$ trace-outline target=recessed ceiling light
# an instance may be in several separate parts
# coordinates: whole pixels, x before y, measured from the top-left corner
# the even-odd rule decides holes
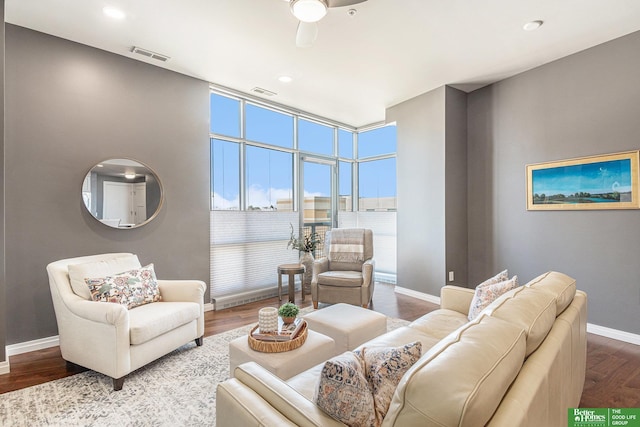
[[[293,78],[287,75],[283,75],[279,77],[278,76],[278,80],[283,83],[288,83],[292,82]]]
[[[526,31],[533,31],[539,28],[543,23],[543,21],[541,20],[536,20],[526,23],[523,27],[523,29]]]
[[[134,179],[136,176],[136,174],[134,173],[125,173],[124,176],[126,179]]]
[[[107,16],[114,19],[121,20],[125,18],[126,14],[121,10],[113,7],[107,6],[103,8],[103,14]]]

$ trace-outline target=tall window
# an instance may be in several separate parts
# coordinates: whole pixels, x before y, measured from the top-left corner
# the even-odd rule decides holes
[[[395,274],[395,130],[393,126],[373,128],[361,132],[317,117],[311,118],[289,110],[240,97],[212,91],[210,104],[211,112],[210,138],[211,144],[211,287],[216,309],[271,295],[275,290],[277,279],[276,268],[278,264],[298,262],[298,252],[287,249],[291,223],[297,236],[299,224],[305,223],[308,207],[303,203],[313,197],[313,216],[315,223],[319,217],[326,219],[326,229],[336,225],[330,214],[332,205],[338,208],[338,226],[374,228],[376,265],[382,267],[381,273]],[[392,216],[380,216],[389,211]],[[308,161],[309,155],[317,160]],[[299,180],[304,175],[304,184]],[[331,193],[338,199],[332,200]]]
[[[353,162],[339,161],[338,176],[339,185],[338,196],[338,211],[353,211],[353,182],[352,178],[353,174]]]
[[[396,210],[396,158],[387,158],[384,159],[368,161],[359,163],[359,201],[358,205],[360,211],[389,211]]]
[[[240,100],[218,95],[210,97],[210,133],[234,137],[240,137]]]
[[[396,196],[396,161],[395,157],[396,147],[396,126],[385,126],[366,131],[358,134],[359,182],[359,200],[358,205],[360,211],[392,211],[397,209]]]
[[[354,227],[369,228],[373,230],[374,238],[374,251],[376,262],[376,280],[395,283],[396,269],[397,222],[396,183],[396,129],[394,125],[371,128],[356,134],[357,146],[357,159],[352,166],[358,170],[354,174],[357,184],[357,204],[358,208],[356,212],[338,211],[338,227]],[[340,174],[340,179],[348,173]]]
[[[338,151],[339,157],[343,158],[352,159],[353,157],[353,152],[354,136],[353,132],[348,131],[343,129],[338,129]]]
[[[276,211],[293,211],[293,154],[270,149],[252,146],[247,146],[246,151],[246,186],[247,210]]]
[[[246,139],[252,141],[259,142],[281,147],[289,148],[293,148],[294,125],[294,119],[292,115],[287,114],[252,104],[246,103],[245,109]]]
[[[326,155],[333,155],[333,147],[334,135],[333,128],[328,126],[304,119],[298,119],[298,134],[299,150]]]
[[[240,146],[238,143],[217,139],[211,139],[211,178],[212,196],[211,205],[213,210],[240,210],[240,189],[239,185],[240,173]]]

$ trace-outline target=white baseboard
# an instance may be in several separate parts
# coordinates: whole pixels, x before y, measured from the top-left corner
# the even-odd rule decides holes
[[[214,306],[214,310],[220,310],[237,306],[273,297],[278,296],[278,289],[277,285],[269,287],[253,290],[231,295],[214,298],[212,300]],[[287,298],[288,290],[288,284],[282,284],[282,295],[283,299]],[[299,280],[294,283],[294,291],[299,293],[301,284]]]
[[[601,326],[587,323],[587,332],[597,335],[603,336],[612,339],[637,345],[640,345],[640,335]],[[396,286],[395,288],[395,292],[440,305],[440,298],[432,295],[409,289]]]
[[[435,296],[421,292],[410,289],[395,286],[394,290],[397,293],[409,296],[439,305],[440,305],[440,297]]]
[[[592,324],[587,323],[587,332],[590,333],[625,342],[630,343],[636,345],[640,345],[640,335],[635,334],[610,328]]]
[[[205,304],[204,305],[204,312],[213,311],[214,309],[214,304],[212,303],[207,303]]]
[[[49,337],[6,346],[6,351],[7,357],[28,352],[54,347],[59,345],[59,338],[60,337],[56,336]]]
[[[10,366],[8,361],[4,361],[0,362],[0,375],[10,373]]]

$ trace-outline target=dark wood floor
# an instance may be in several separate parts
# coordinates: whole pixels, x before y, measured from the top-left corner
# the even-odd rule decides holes
[[[584,408],[636,408],[640,407],[640,346],[630,344],[594,335],[588,334],[587,370],[584,390],[580,406]],[[0,393],[20,389],[75,374],[80,371],[68,372],[58,347],[54,347],[10,357],[11,373],[0,376]],[[391,285],[377,284],[372,305],[373,309],[386,315],[411,321],[438,307],[434,304],[396,293]],[[205,335],[208,336],[256,322],[258,309],[267,306],[279,307],[279,303],[276,297],[238,307],[205,313]],[[298,292],[296,304],[302,307],[311,306],[311,301],[309,295],[303,303]]]

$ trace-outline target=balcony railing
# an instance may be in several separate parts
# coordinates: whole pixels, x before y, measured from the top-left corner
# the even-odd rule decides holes
[[[318,258],[323,256],[324,250],[324,243],[326,232],[332,229],[330,222],[316,222],[312,223],[304,223],[304,226],[303,230],[304,236],[310,236],[313,232],[317,233],[320,239],[320,242],[317,246],[313,254],[314,258]]]

